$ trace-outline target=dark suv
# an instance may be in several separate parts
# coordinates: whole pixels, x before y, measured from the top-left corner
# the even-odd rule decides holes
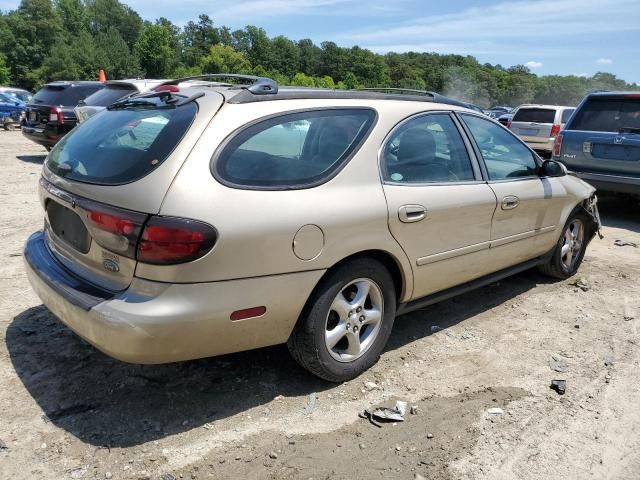
[[[78,81],[74,82],[60,81],[44,85],[35,95],[27,106],[22,131],[26,137],[50,150],[58,141],[76,125],[77,119],[74,108],[80,101],[104,87],[104,83],[89,81]]]
[[[562,162],[574,173],[600,190],[640,195],[640,92],[599,92],[587,95],[568,122],[561,134],[556,137],[553,154],[554,158]]]

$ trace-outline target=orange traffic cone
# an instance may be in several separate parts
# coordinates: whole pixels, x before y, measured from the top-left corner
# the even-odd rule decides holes
[[[107,80],[106,75],[104,69],[99,69],[99,75],[98,75],[100,83],[101,82],[106,82]]]

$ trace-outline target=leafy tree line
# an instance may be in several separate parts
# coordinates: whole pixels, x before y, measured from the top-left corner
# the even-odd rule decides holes
[[[282,84],[334,88],[395,87],[437,91],[485,107],[496,104],[516,105],[527,102],[576,104],[587,91],[637,88],[609,73],[600,72],[591,77],[549,75],[538,77],[523,65],[505,68],[500,65],[481,64],[472,56],[448,55],[415,52],[380,55],[359,47],[345,48],[329,41],[317,45],[308,39],[295,41],[283,36],[269,37],[263,29],[253,26],[234,31],[224,26],[216,26],[209,16],[201,15],[181,28],[164,17],[153,22],[145,21],[132,9],[116,0],[23,0],[16,10],[0,13],[0,84],[11,84],[34,90],[47,81],[66,79],[96,79],[98,68],[104,68],[109,79],[137,77],[166,78],[208,73],[245,73],[271,77]]]

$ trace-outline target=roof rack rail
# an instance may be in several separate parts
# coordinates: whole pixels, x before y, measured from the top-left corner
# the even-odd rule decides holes
[[[423,90],[404,88],[378,87],[371,88],[359,88],[354,90],[359,91],[367,91],[371,92],[384,93],[403,94],[403,93],[415,95],[421,95],[430,96],[434,97],[436,94],[432,92]]]
[[[252,82],[248,85],[237,85],[237,87],[248,91],[255,95],[264,95],[277,94],[279,89],[278,84],[273,80],[269,78],[250,75],[223,73],[219,73],[215,74],[205,74],[174,79],[163,83],[158,86],[165,85],[176,85],[182,82],[193,80],[215,79],[214,80],[227,78],[228,79],[246,80]]]

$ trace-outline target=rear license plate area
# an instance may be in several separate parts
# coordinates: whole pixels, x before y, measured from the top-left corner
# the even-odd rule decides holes
[[[37,118],[37,116],[36,112],[30,112],[29,115],[29,121],[31,122],[35,122]]]
[[[91,237],[87,229],[81,219],[75,212],[53,200],[48,200],[46,207],[48,222],[51,230],[57,237],[76,250],[84,254],[90,251]]]

